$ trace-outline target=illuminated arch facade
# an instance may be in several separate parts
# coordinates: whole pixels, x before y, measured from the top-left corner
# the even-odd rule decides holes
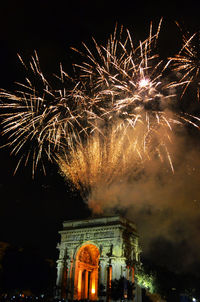
[[[75,296],[77,300],[83,299],[96,300],[98,299],[98,277],[99,261],[99,257],[100,255],[99,250],[95,245],[90,243],[82,245],[79,249],[76,256],[75,266],[74,285],[75,290],[76,288],[76,293],[74,293],[74,297]]]
[[[59,232],[61,236],[61,241],[58,245],[59,253],[59,258],[57,261],[57,298],[66,298],[76,300],[81,300],[85,299],[94,300],[111,300],[111,290],[112,284],[118,280],[124,280],[124,287],[123,291],[125,299],[127,296],[127,289],[126,282],[130,283],[134,283],[134,274],[140,262],[139,258],[140,252],[138,244],[138,235],[134,224],[121,216],[113,216],[111,217],[105,217],[89,219],[85,220],[67,221],[63,223],[63,230]],[[140,288],[135,283],[134,301],[141,302]]]

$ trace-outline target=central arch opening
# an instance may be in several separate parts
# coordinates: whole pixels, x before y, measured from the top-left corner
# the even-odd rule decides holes
[[[76,289],[74,294],[74,298],[78,300],[85,299],[93,300],[97,300],[98,298],[98,277],[99,257],[100,255],[99,250],[95,245],[91,244],[86,244],[79,249],[76,256],[75,276],[74,283],[75,281],[74,288]]]

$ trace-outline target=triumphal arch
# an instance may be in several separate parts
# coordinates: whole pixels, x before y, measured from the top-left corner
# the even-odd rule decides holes
[[[108,217],[104,217],[67,221],[63,223],[63,230],[59,232],[61,236],[60,244],[58,244],[59,254],[59,258],[57,261],[57,297],[75,300],[84,300],[82,299],[111,301],[114,294],[117,300],[117,294],[122,298],[127,298],[139,302],[140,301],[140,290],[135,281],[135,272],[140,262],[140,249],[138,243],[138,235],[134,223],[120,216],[112,216]]]

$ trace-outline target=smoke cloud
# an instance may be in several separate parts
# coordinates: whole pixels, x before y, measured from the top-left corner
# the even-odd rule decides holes
[[[89,207],[93,210],[94,213],[105,214],[122,213],[128,218],[135,222],[139,233],[141,246],[143,255],[161,265],[168,265],[168,268],[178,271],[188,271],[193,269],[200,261],[199,251],[200,247],[199,235],[200,229],[200,192],[199,188],[200,172],[200,147],[193,135],[187,133],[182,129],[179,133],[173,134],[172,141],[170,146],[174,168],[174,174],[167,163],[162,163],[157,159],[152,159],[146,162],[142,173],[132,179],[123,178],[107,186],[103,183],[93,189],[90,194],[88,200]]]

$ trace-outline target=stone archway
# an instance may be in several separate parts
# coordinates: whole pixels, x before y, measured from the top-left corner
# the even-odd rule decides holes
[[[111,293],[112,281],[125,279],[133,286],[134,278],[134,272],[140,265],[140,248],[138,242],[138,235],[134,223],[120,216],[115,216],[94,218],[83,220],[77,220],[67,221],[63,223],[63,230],[59,232],[61,236],[61,241],[58,245],[59,253],[59,258],[57,261],[57,284],[56,299],[65,298],[79,301],[83,299],[96,300],[100,299],[104,301],[111,299]],[[134,294],[135,296],[134,301],[141,302],[141,292],[136,279]],[[124,298],[128,297],[133,300],[131,291],[128,292],[125,284],[127,284],[125,280],[124,285]]]
[[[99,258],[100,254],[99,250],[95,245],[91,244],[86,244],[79,248],[79,249],[76,256],[75,271],[74,286],[75,291],[74,292],[74,298],[78,300],[85,299],[93,300],[97,300],[98,298],[98,276]]]

